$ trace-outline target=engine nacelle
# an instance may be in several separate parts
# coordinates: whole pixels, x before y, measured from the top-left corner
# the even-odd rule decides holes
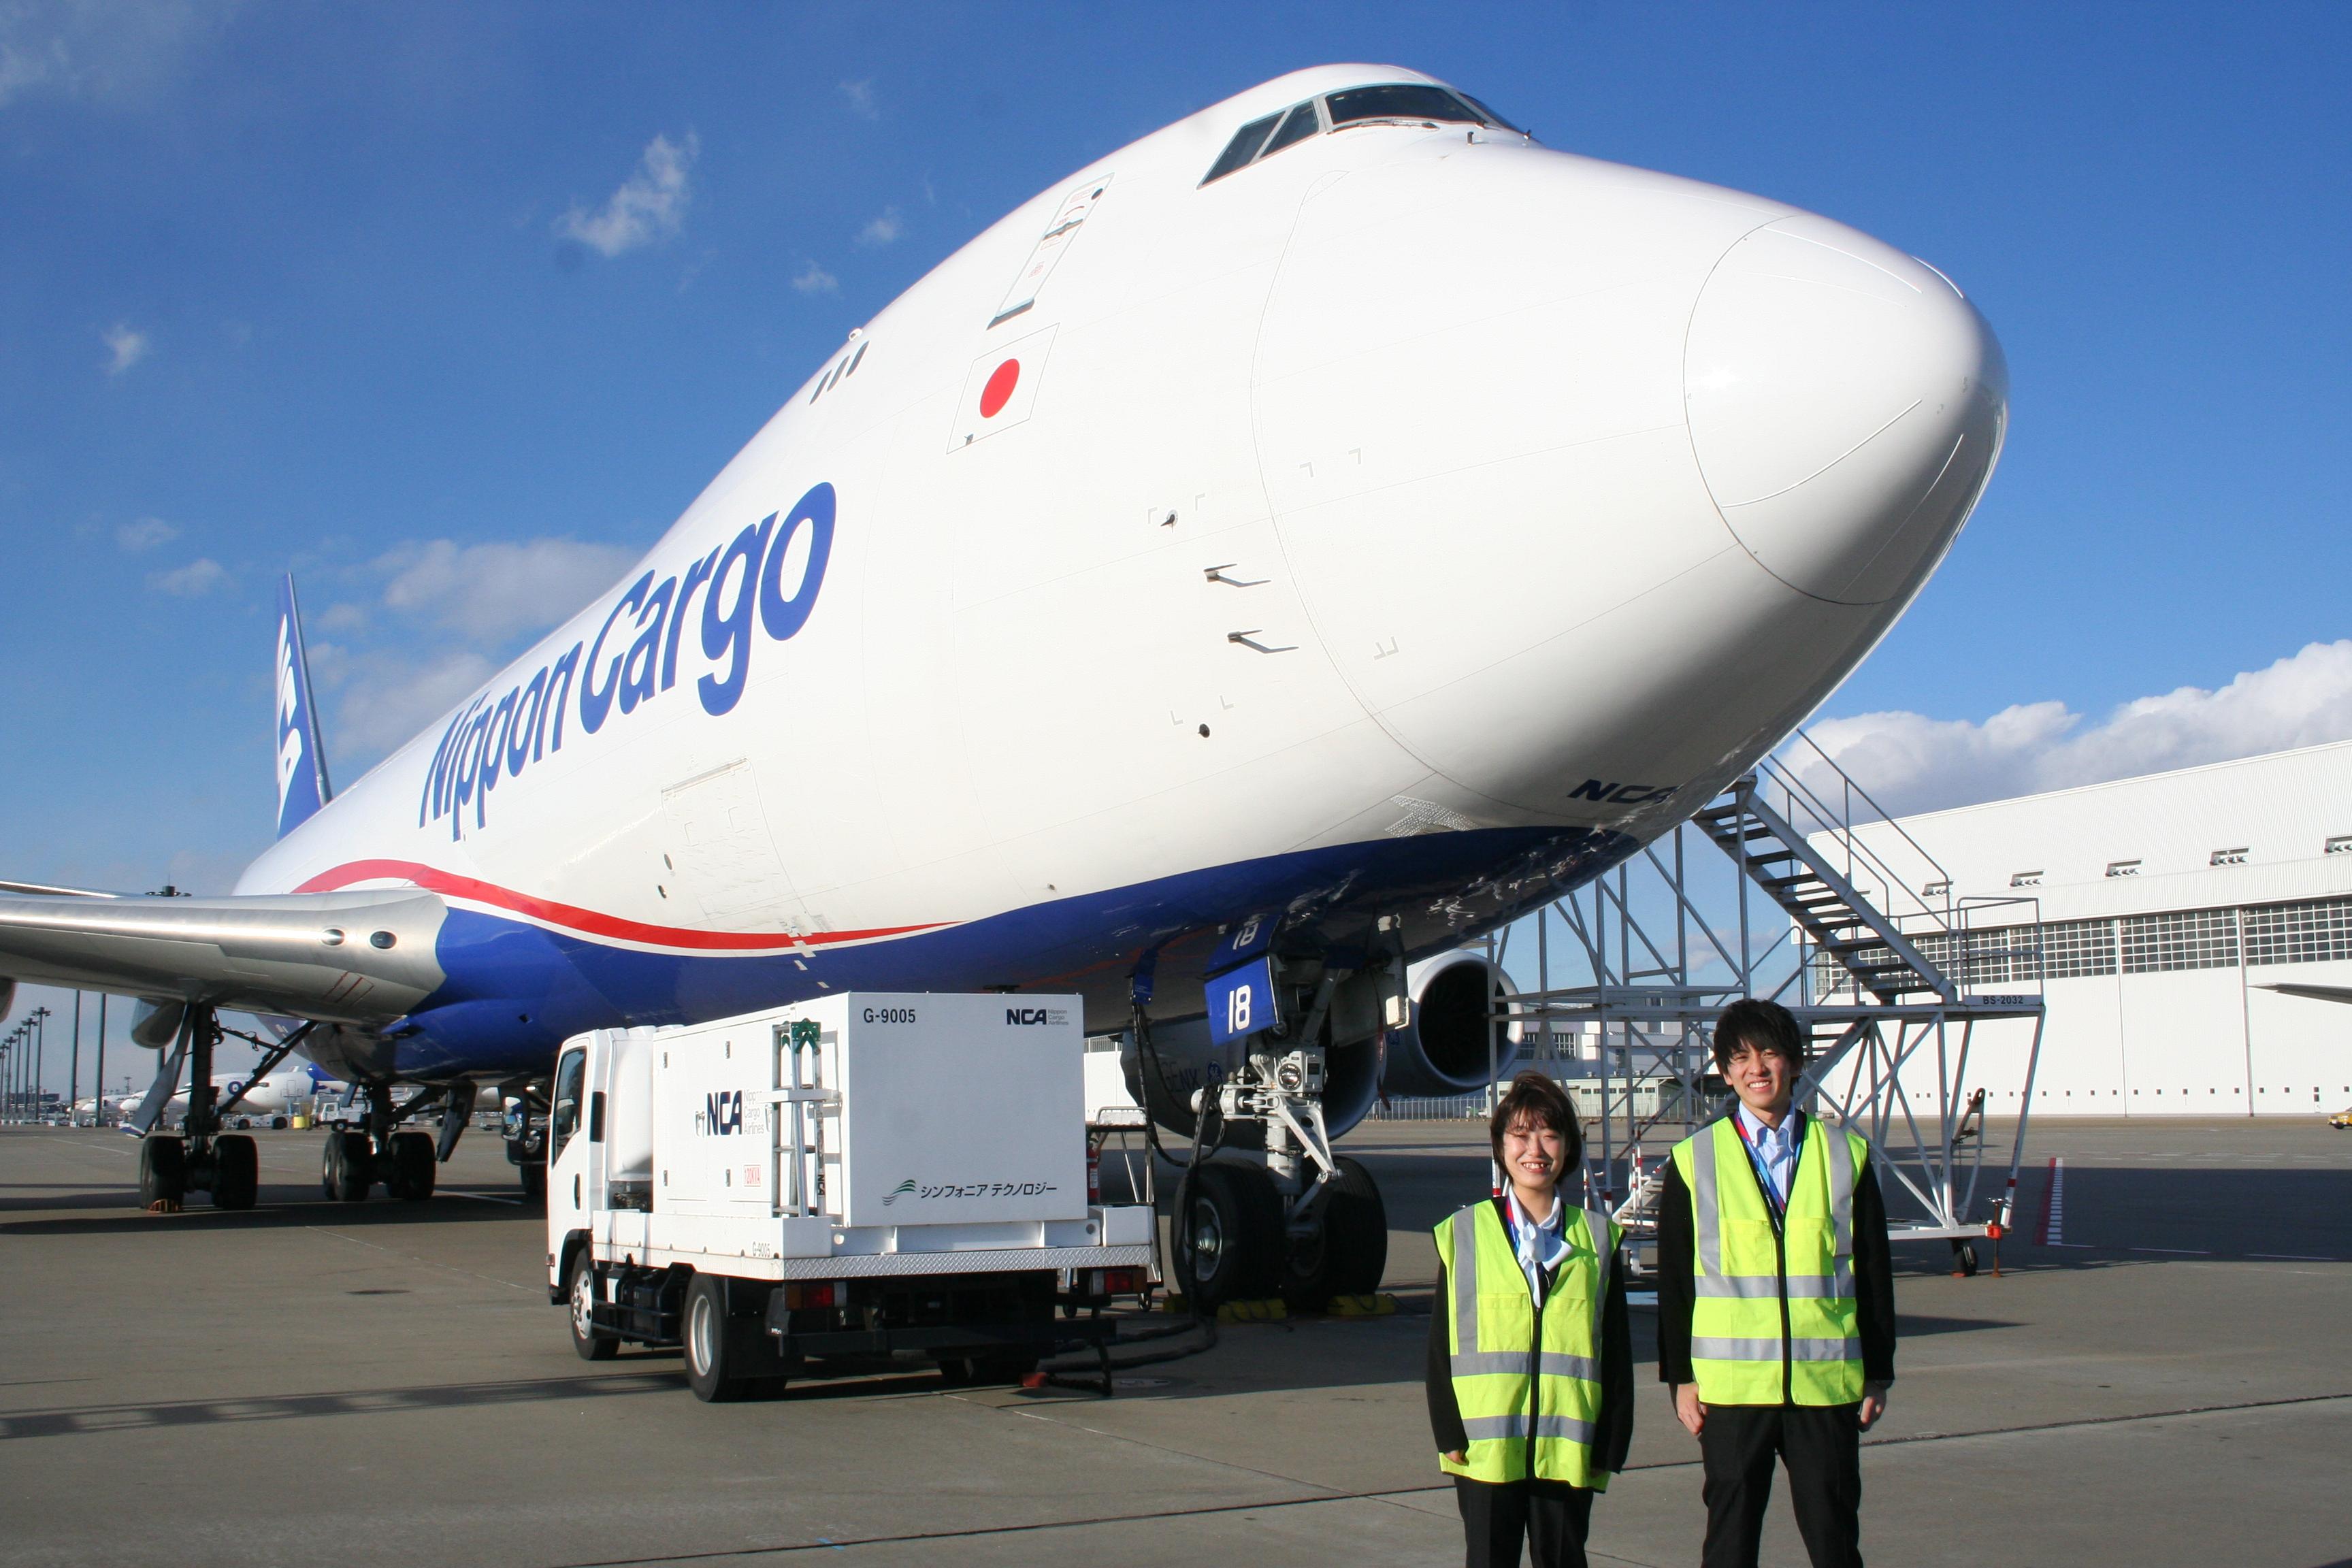
[[[135,1005],[130,1037],[133,1043],[152,1050],[161,1050],[173,1044],[185,1016],[187,1005],[184,1001],[142,999]]]
[[[1520,1050],[1520,1026],[1495,1016],[1508,1012],[1517,991],[1502,970],[1475,952],[1455,951],[1411,965],[1406,975],[1411,1019],[1404,1028],[1389,1030],[1381,1088],[1387,1096],[1447,1096],[1483,1088],[1493,1077],[1508,1078]]]

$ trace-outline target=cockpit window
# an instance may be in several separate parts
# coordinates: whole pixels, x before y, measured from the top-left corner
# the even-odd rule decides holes
[[[1202,185],[1228,175],[1251,162],[1281,116],[1277,113],[1245,124],[1234,137],[1202,181]]]
[[[1326,100],[1334,127],[1371,121],[1412,121],[1478,123],[1492,121],[1492,117],[1470,108],[1444,89],[1426,84],[1398,84],[1366,87],[1330,93]]]
[[[1295,106],[1265,146],[1262,156],[1268,156],[1318,133],[1320,128],[1314,103],[1310,101]]]
[[[1487,123],[1514,133],[1525,135],[1521,128],[1506,120],[1481,101],[1465,94],[1460,94],[1462,100],[1479,112]]]
[[[1475,100],[1428,84],[1384,84],[1348,89],[1293,106],[1288,111],[1255,120],[1237,132],[1201,183],[1203,186],[1310,138],[1326,128],[1317,105],[1323,104],[1331,130],[1361,123],[1430,122],[1487,124],[1518,134],[1525,133]]]

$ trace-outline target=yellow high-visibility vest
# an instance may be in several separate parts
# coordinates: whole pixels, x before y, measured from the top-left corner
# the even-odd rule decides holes
[[[1435,1228],[1436,1247],[1447,1272],[1450,1378],[1468,1440],[1463,1464],[1440,1457],[1443,1470],[1493,1484],[1534,1478],[1605,1490],[1610,1473],[1594,1467],[1593,1451],[1601,1406],[1601,1321],[1612,1258],[1622,1231],[1601,1210],[1571,1210],[1562,1218],[1568,1250],[1543,1303],[1537,1303],[1504,1223],[1491,1201],[1461,1209]]]
[[[1692,1198],[1695,1245],[1691,1363],[1700,1399],[1706,1404],[1831,1405],[1853,1403],[1863,1397],[1863,1376],[1853,1264],[1853,1202],[1855,1182],[1867,1163],[1868,1145],[1862,1136],[1808,1115],[1784,1212],[1777,1225],[1733,1112],[1677,1144],[1671,1156]]]

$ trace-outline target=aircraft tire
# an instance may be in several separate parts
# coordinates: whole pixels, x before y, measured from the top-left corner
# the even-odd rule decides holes
[[[334,1202],[355,1203],[365,1200],[373,1184],[373,1156],[369,1138],[363,1133],[338,1131],[328,1133],[325,1146],[323,1184],[328,1197]]]
[[[386,1185],[391,1195],[402,1201],[421,1202],[432,1198],[438,1169],[433,1135],[420,1131],[394,1132],[390,1141],[391,1174]]]
[[[1276,1294],[1283,1265],[1284,1228],[1281,1199],[1265,1168],[1234,1162],[1202,1161],[1185,1184],[1190,1215],[1179,1214],[1176,1230],[1176,1271],[1180,1288],[1197,1312],[1211,1312],[1227,1301],[1264,1300]]]
[[[143,1208],[160,1202],[179,1203],[184,1196],[186,1189],[186,1146],[184,1139],[175,1135],[151,1134],[142,1140],[139,1173],[140,1203]]]
[[[1318,1233],[1308,1238],[1286,1238],[1280,1293],[1293,1310],[1318,1312],[1327,1310],[1334,1296],[1369,1294],[1377,1290],[1384,1274],[1387,1252],[1387,1222],[1383,1199],[1370,1173],[1354,1158],[1340,1155],[1337,1162],[1339,1172],[1322,1197]]]
[[[543,1161],[527,1161],[518,1164],[519,1179],[522,1194],[526,1199],[543,1203],[546,1194],[547,1167]]]
[[[575,1253],[567,1276],[565,1300],[573,1348],[581,1359],[592,1362],[607,1361],[617,1355],[621,1342],[608,1331],[593,1327],[590,1307],[594,1299],[595,1280],[592,1260],[584,1247]]]
[[[230,1134],[218,1137],[214,1142],[214,1173],[212,1190],[214,1207],[223,1210],[250,1210],[257,1202],[258,1174],[257,1144],[249,1135]]]

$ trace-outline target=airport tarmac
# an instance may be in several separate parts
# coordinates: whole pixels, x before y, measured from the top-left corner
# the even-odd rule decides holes
[[[1231,1326],[1211,1353],[1133,1373],[1111,1401],[1064,1390],[948,1390],[928,1373],[799,1385],[776,1402],[707,1407],[690,1398],[674,1353],[580,1363],[543,1289],[541,1216],[521,1204],[496,1139],[470,1133],[429,1205],[331,1205],[319,1197],[317,1133],[262,1133],[262,1207],[148,1217],[132,1208],[133,1143],[111,1132],[0,1129],[0,1563],[493,1563],[506,1565],[760,1562],[820,1551],[846,1563],[1439,1563],[1460,1559],[1459,1525],[1431,1455],[1419,1379],[1433,1257],[1424,1229],[1485,1184],[1480,1129],[1472,1123],[1368,1124],[1345,1141],[1383,1184],[1393,1225],[1389,1284],[1405,1308],[1397,1318]],[[1952,1278],[1940,1245],[1897,1248],[1904,1337],[1891,1414],[1865,1441],[1864,1552],[1882,1563],[2352,1564],[2352,1136],[2312,1121],[2048,1122],[2037,1127],[2001,1277]],[[1696,1456],[1644,1366],[1633,1461],[1594,1511],[1593,1561],[1654,1565],[1695,1561],[1701,1526]],[[1784,1502],[1767,1529],[1767,1563],[1804,1561]],[[2052,1155],[2065,1172],[2056,1236],[2038,1240]]]

